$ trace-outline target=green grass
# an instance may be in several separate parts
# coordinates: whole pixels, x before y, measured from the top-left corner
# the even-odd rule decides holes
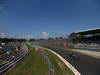
[[[65,47],[63,45],[59,44],[55,44],[43,43],[39,43],[40,46],[44,46],[53,47],[62,47],[60,48]]]
[[[28,45],[29,53],[28,55],[23,61],[16,65],[16,67],[10,71],[5,74],[7,75],[48,75],[48,71],[47,66],[44,61],[42,57],[37,53],[33,47]]]
[[[46,47],[57,48],[67,50],[71,50],[72,52],[72,48],[65,48],[64,45],[58,44],[53,44],[45,43],[41,43],[38,45]]]
[[[28,54],[24,60],[17,64],[15,68],[11,70],[4,74],[7,75],[48,75],[48,67],[42,56],[38,53],[37,53],[33,47],[29,45],[27,45],[28,49],[29,49],[29,53]],[[56,55],[47,50],[44,51],[46,51],[51,62],[53,66],[55,71],[55,75],[74,75],[72,71],[59,59]]]
[[[74,73],[61,61],[56,55],[45,49],[45,50],[48,54],[48,56],[52,63],[54,67],[56,75],[74,75]]]

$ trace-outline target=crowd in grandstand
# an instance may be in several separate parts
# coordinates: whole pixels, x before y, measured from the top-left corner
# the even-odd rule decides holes
[[[93,30],[81,32],[76,33],[76,37],[74,36],[71,40],[75,39],[74,40],[75,43],[73,45],[74,48],[82,48],[87,49],[98,50],[99,49],[100,51],[100,29],[96,29],[98,30]],[[77,35],[81,35],[82,37],[78,39],[77,38],[76,39]],[[75,34],[74,33],[74,35],[75,35]]]

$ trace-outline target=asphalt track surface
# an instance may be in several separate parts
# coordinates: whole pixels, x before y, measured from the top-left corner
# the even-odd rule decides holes
[[[54,48],[46,47],[54,51],[59,54],[63,57],[71,64],[73,65],[71,66],[74,66],[81,74],[82,75],[100,75],[100,59],[95,58],[87,55],[75,52],[73,52],[74,54],[78,56],[79,59],[78,60],[71,57],[70,56],[69,54],[72,52],[68,50],[65,50],[57,48]]]

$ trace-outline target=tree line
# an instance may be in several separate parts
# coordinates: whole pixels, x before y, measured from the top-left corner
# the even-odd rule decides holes
[[[3,43],[12,42],[26,42],[26,39],[21,39],[9,38],[0,38],[0,42],[5,42]]]

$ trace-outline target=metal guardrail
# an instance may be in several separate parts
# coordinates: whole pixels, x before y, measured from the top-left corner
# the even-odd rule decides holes
[[[24,43],[23,46],[22,50],[19,50],[16,54],[15,52],[14,57],[10,56],[6,56],[5,58],[1,58],[0,61],[0,75],[7,71],[9,69],[16,65],[17,63],[18,62],[25,57],[28,51],[26,46],[25,45]]]

